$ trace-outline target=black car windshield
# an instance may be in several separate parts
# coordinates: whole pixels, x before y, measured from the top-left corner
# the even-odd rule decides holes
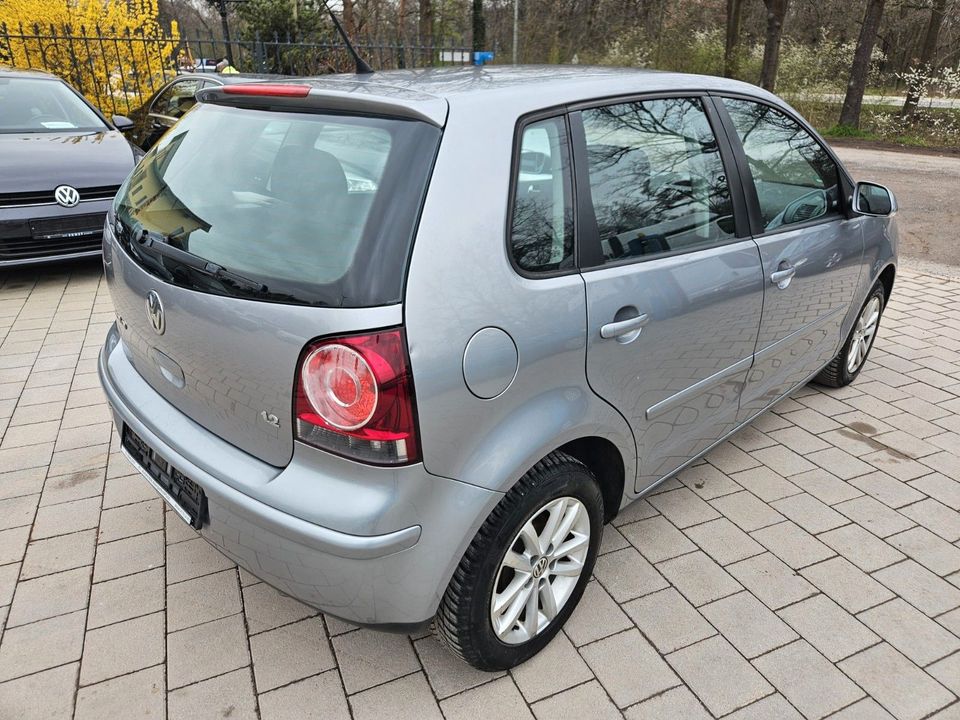
[[[140,266],[170,282],[201,291],[252,298],[228,282],[220,286],[198,281],[195,273],[178,266],[174,253],[161,258],[151,255],[152,244],[140,242],[145,237],[160,237],[170,245],[263,286],[258,299],[308,304],[360,307],[394,303],[400,300],[407,256],[440,133],[439,129],[422,122],[379,117],[283,112],[202,104],[187,114],[146,156],[118,192],[115,207],[120,242]]]
[[[0,133],[41,133],[71,131],[101,132],[110,129],[99,116],[70,88],[59,80],[44,78],[0,77]]]

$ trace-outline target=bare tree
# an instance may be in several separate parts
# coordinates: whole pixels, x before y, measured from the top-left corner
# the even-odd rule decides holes
[[[918,66],[925,71],[931,69],[937,46],[941,27],[944,19],[947,0],[933,0],[930,17],[927,26]],[[904,116],[912,116],[920,102],[920,87],[916,84],[909,84],[905,101],[902,112]]]
[[[351,38],[355,38],[357,30],[356,20],[354,10],[354,0],[342,0],[344,26],[346,31]]]
[[[739,38],[740,34],[743,0],[727,0],[726,31],[724,61],[724,77],[733,78],[737,73],[739,64],[738,51]]]
[[[472,0],[472,47],[474,51],[481,51],[485,49],[486,41],[486,27],[483,12],[483,0]]]
[[[418,20],[419,26],[419,40],[420,44],[429,46],[433,44],[434,26],[434,21],[433,8],[431,0],[419,0],[419,16]]]
[[[859,127],[863,98],[869,73],[872,54],[883,13],[885,0],[867,0],[864,17],[854,55],[853,62],[841,111],[839,122],[843,126]]]
[[[407,44],[407,4],[406,0],[398,0],[397,15],[397,19],[396,23],[397,27],[397,33],[399,37],[401,46],[405,47]]]
[[[764,0],[767,18],[767,22],[761,78],[761,86],[765,89],[772,92],[775,88],[784,23],[790,0]]]

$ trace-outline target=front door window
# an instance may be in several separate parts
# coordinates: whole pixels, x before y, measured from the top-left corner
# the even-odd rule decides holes
[[[758,201],[764,232],[840,213],[839,173],[836,165],[822,146],[792,118],[770,106],[740,99],[724,98],[722,102],[730,115],[746,155]]]

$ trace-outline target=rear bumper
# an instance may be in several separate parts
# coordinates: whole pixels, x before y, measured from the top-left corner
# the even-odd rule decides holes
[[[201,486],[207,497],[209,521],[199,531],[204,538],[246,570],[288,594],[333,615],[358,624],[401,630],[423,625],[431,619],[460,557],[481,523],[502,495],[425,472],[422,465],[393,469],[368,467],[299,446],[287,468],[273,468],[220,440],[174,408],[141,378],[127,359],[115,328],[111,328],[99,360],[99,375],[119,429],[128,426],[168,462]],[[222,468],[230,477],[218,477],[211,468]],[[205,456],[202,468],[194,459],[200,450]],[[247,492],[237,488],[248,480]]]

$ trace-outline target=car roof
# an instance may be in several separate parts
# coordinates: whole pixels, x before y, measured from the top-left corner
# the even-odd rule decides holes
[[[55,74],[39,70],[15,68],[0,65],[0,77],[16,77],[40,79],[63,80]]]
[[[496,66],[392,70],[363,75],[345,74],[283,79],[284,83],[309,84],[318,102],[333,95],[346,105],[352,96],[355,102],[405,109],[440,126],[444,124],[448,108],[451,113],[459,110],[486,111],[495,106],[498,112],[518,116],[543,109],[610,97],[663,92],[724,92],[746,94],[787,108],[781,99],[754,85],[721,77],[629,68],[571,65],[532,66]]]
[[[480,93],[490,93],[500,95],[523,95],[535,88],[564,95],[577,94],[586,98],[594,96],[596,87],[633,85],[643,92],[680,89],[686,90],[727,88],[736,91],[766,92],[750,84],[719,77],[633,68],[580,65],[523,65],[519,66],[465,66],[453,68],[429,68],[410,70],[396,70],[377,72],[367,75],[345,74],[303,78],[298,81],[321,85],[331,82],[362,82],[387,88],[391,87],[453,100],[458,97]]]
[[[382,115],[414,118],[444,127],[449,117],[461,113],[492,114],[502,118],[516,118],[545,109],[565,107],[591,101],[653,93],[677,94],[711,92],[747,95],[790,110],[786,103],[772,94],[748,83],[717,77],[638,69],[572,65],[548,66],[495,66],[396,70],[364,74],[337,74],[313,77],[275,79],[274,83],[307,85],[310,89],[307,95],[253,97],[254,93],[229,93],[220,88],[202,88],[196,95],[200,101],[220,104],[288,108],[308,107],[345,112],[361,111]]]

